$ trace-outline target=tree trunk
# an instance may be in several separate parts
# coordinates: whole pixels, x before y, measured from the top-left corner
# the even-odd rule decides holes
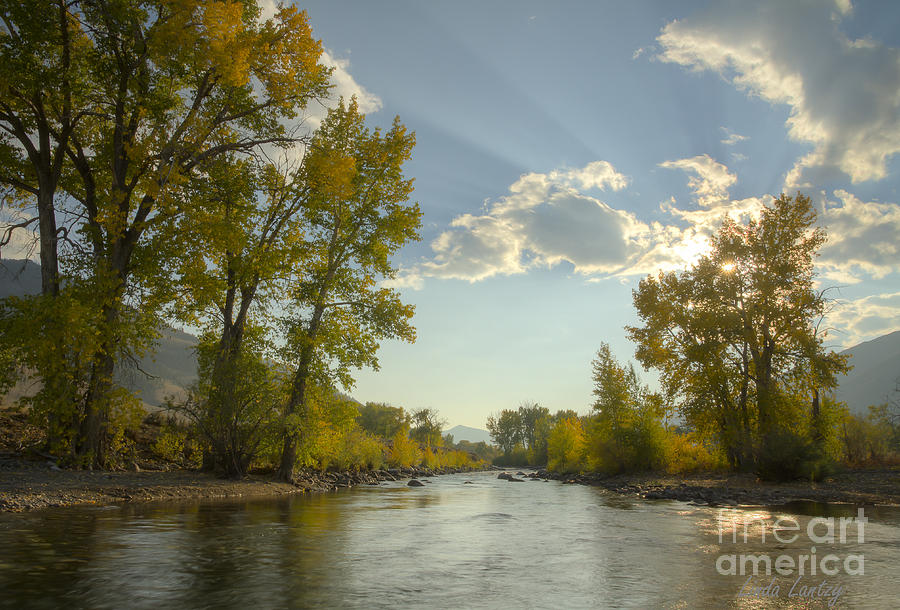
[[[56,297],[59,293],[59,280],[57,246],[57,230],[54,205],[54,188],[43,183],[51,179],[47,177],[42,182],[38,195],[40,256],[42,287],[42,294],[51,297]]]
[[[304,348],[300,363],[292,385],[292,389],[286,415],[299,413],[303,419],[306,414],[306,389],[312,355],[312,347]],[[294,472],[294,466],[296,462],[298,444],[301,439],[299,431],[295,429],[290,429],[286,431],[278,476],[282,481],[293,482]]]
[[[109,396],[112,386],[112,378],[115,362],[112,353],[100,353],[96,357],[92,370],[88,391],[84,400],[84,407],[76,445],[76,453],[79,465],[94,469],[103,469],[108,463],[107,428],[109,409]]]

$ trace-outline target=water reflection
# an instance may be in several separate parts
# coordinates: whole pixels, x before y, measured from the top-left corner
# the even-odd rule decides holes
[[[7,607],[313,607],[465,607],[470,608],[543,607],[826,607],[824,598],[812,603],[785,595],[796,577],[775,575],[781,596],[738,596],[748,576],[721,574],[716,562],[724,555],[798,556],[810,553],[810,541],[802,536],[787,544],[773,538],[772,528],[780,518],[791,517],[803,531],[814,517],[853,518],[857,507],[807,504],[749,510],[703,508],[672,501],[640,502],[593,488],[554,483],[510,484],[487,474],[434,478],[423,488],[409,488],[399,483],[317,496],[261,501],[66,509],[0,517],[0,605]],[[900,583],[894,574],[900,554],[900,512],[896,509],[869,510],[864,542],[817,544],[816,556],[865,554],[865,575],[836,574],[830,582],[845,587],[837,607],[891,607],[900,597]],[[771,580],[754,579],[760,587]]]

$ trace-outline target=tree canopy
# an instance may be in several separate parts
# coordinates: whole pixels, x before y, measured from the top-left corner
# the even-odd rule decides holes
[[[674,399],[689,425],[718,438],[733,465],[748,467],[765,459],[770,449],[799,421],[808,421],[817,414],[818,392],[834,387],[836,374],[846,370],[846,359],[824,349],[820,322],[829,304],[822,291],[815,290],[813,268],[815,253],[825,240],[825,232],[815,226],[816,214],[808,197],[799,194],[793,197],[783,195],[761,210],[759,218],[742,225],[728,218],[711,242],[711,250],[690,269],[644,278],[634,292],[634,304],[643,325],[626,329],[638,347],[635,355],[645,366],[659,369],[665,395]]]

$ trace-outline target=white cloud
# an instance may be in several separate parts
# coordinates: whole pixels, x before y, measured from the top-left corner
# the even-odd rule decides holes
[[[838,301],[834,309],[827,317],[827,321],[831,327],[838,329],[837,337],[844,348],[872,339],[897,330],[900,317],[900,292],[870,296],[850,301]]]
[[[263,22],[274,17],[278,10],[278,4],[273,0],[260,0],[258,4],[260,9],[259,21]]]
[[[421,288],[426,278],[459,279],[474,282],[497,276],[525,273],[534,268],[570,264],[575,272],[593,279],[605,277],[631,277],[687,267],[709,250],[709,242],[726,216],[740,222],[758,218],[761,208],[773,199],[769,194],[733,200],[728,191],[738,178],[728,167],[706,155],[663,162],[659,166],[686,172],[694,203],[681,205],[674,197],[660,204],[661,219],[650,223],[584,192],[590,189],[624,190],[630,182],[608,162],[598,161],[581,168],[569,168],[523,175],[510,186],[505,196],[485,202],[483,212],[459,215],[432,243],[433,258],[404,270],[391,286]],[[863,279],[900,273],[900,251],[896,237],[900,232],[900,206],[893,203],[863,202],[847,191],[837,190],[834,201],[827,201],[824,193],[819,196],[819,224],[827,229],[829,238],[818,260],[818,274],[822,282],[855,283]]]
[[[821,250],[820,265],[835,279],[839,278],[849,283],[860,273],[877,278],[881,278],[891,273],[900,272],[900,205],[892,203],[864,202],[845,190],[837,190],[834,194],[841,202],[826,202],[819,221],[828,231],[828,241]]]
[[[660,206],[671,221],[646,223],[630,212],[616,209],[587,192],[593,189],[619,191],[627,187],[630,180],[605,161],[595,161],[582,168],[567,168],[523,175],[509,187],[507,195],[486,203],[483,213],[460,215],[432,242],[433,258],[405,271],[399,285],[420,286],[423,277],[480,281],[494,276],[520,274],[536,267],[552,267],[564,263],[571,264],[575,272],[584,275],[631,276],[684,266],[693,262],[708,248],[708,240],[726,215],[742,218],[755,214],[763,203],[759,199],[729,200],[728,189],[737,179],[726,167],[706,155],[665,162],[662,167],[685,170],[690,176],[688,183],[699,206],[681,210],[673,200]]]
[[[424,288],[424,278],[414,269],[408,269],[400,267],[395,278],[385,280],[381,282],[382,286],[387,288],[402,289],[406,288],[414,290],[420,290]]]
[[[718,205],[727,200],[729,187],[735,183],[737,178],[726,166],[714,160],[709,155],[704,154],[695,157],[660,163],[660,167],[672,169],[680,169],[692,174],[689,180],[688,185],[695,194],[698,203],[702,206],[708,208]]]
[[[715,71],[738,88],[774,104],[786,104],[792,109],[786,125],[792,140],[812,144],[812,151],[800,159],[786,177],[786,185],[791,188],[808,185],[840,171],[850,176],[853,182],[885,178],[887,160],[900,149],[900,51],[872,40],[850,40],[838,28],[841,18],[853,9],[848,1],[835,1],[830,8],[827,3],[768,1],[762,2],[716,2],[705,12],[682,21],[674,21],[665,26],[657,40],[661,46],[660,59],[694,69]]]
[[[0,193],[0,239],[6,238],[8,229],[13,228],[8,236],[9,240],[0,250],[0,258],[11,259],[30,259],[36,262],[40,259],[39,234],[38,224],[35,219],[37,214],[33,207],[29,206],[23,209],[19,207],[21,203],[8,193]],[[25,224],[29,221],[33,221],[29,224]]]
[[[550,180],[572,188],[587,190],[594,188],[604,191],[608,188],[614,191],[622,190],[627,186],[629,181],[627,177],[617,172],[613,166],[607,161],[595,161],[580,169],[553,170],[549,175]]]
[[[723,126],[721,129],[724,133],[726,137],[719,141],[725,145],[733,145],[745,140],[749,139],[748,136],[745,136],[732,132],[727,128]]]
[[[566,262],[573,265],[576,272],[584,274],[617,272],[639,253],[639,240],[648,227],[628,212],[613,209],[604,202],[580,191],[594,189],[622,190],[629,182],[606,161],[596,161],[582,168],[555,170],[545,174],[535,173],[523,175],[509,187],[509,194],[488,205],[483,215],[464,214],[451,223],[451,229],[442,233],[431,243],[435,258],[422,264],[420,272],[428,276],[479,281],[493,276],[522,273],[536,266],[550,267]]]
[[[0,249],[0,258],[5,259],[30,259],[38,263],[40,256],[40,251],[35,222],[34,229],[28,228],[17,228],[12,231],[9,242]],[[4,236],[10,224],[4,222],[0,222],[0,236]]]
[[[336,103],[340,96],[347,100],[356,95],[359,105],[360,111],[367,114],[380,110],[382,106],[382,100],[376,95],[357,82],[350,72],[350,59],[337,57],[329,49],[324,49],[320,61],[333,69],[331,79],[332,88],[331,95],[332,103]]]

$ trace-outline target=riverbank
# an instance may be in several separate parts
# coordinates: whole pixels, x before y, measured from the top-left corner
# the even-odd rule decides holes
[[[51,461],[30,461],[16,457],[0,459],[0,512],[21,512],[45,508],[78,505],[104,505],[127,502],[174,501],[225,498],[273,497],[292,494],[326,492],[358,485],[377,485],[384,481],[399,481],[467,471],[463,469],[442,468],[433,470],[425,468],[380,470],[364,472],[334,472],[300,471],[294,484],[284,483],[269,474],[253,474],[238,480],[221,479],[209,474],[190,470],[122,472],[71,470],[60,469]]]
[[[526,475],[532,478],[544,478],[558,480],[566,483],[598,486],[619,494],[651,500],[670,499],[712,506],[763,505],[778,505],[798,501],[876,505],[900,505],[900,469],[857,469],[838,473],[820,482],[796,481],[780,483],[762,482],[754,474],[708,472],[681,476],[653,473],[606,476],[595,474],[561,475],[542,470]]]

